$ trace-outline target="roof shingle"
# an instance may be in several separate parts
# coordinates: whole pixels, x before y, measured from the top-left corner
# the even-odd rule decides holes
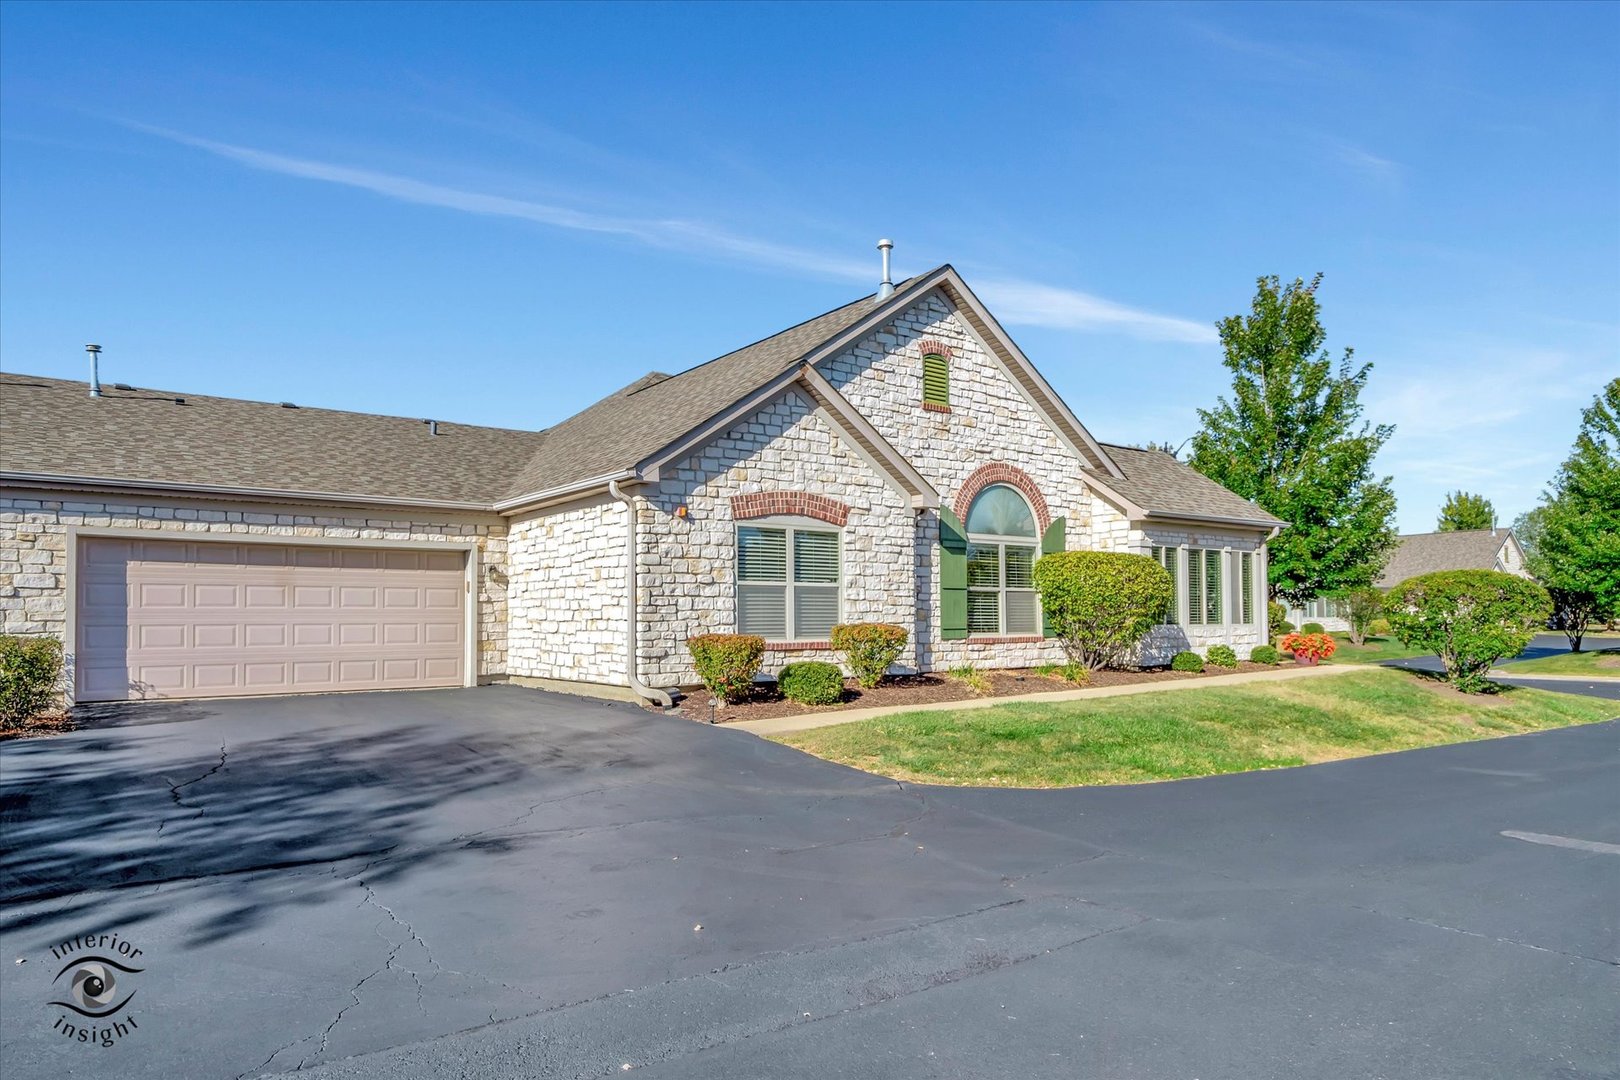
[[[1168,516],[1187,515],[1196,518],[1215,518],[1283,526],[1284,522],[1258,505],[1241,497],[1164,452],[1103,443],[1109,456],[1126,475],[1122,478],[1111,477],[1092,470],[1085,470],[1087,476],[1102,488],[1111,489],[1151,514]]]
[[[1494,569],[1497,557],[1512,531],[1505,529],[1436,532],[1403,535],[1376,585],[1380,588],[1389,588],[1412,577],[1443,570],[1470,569]]]

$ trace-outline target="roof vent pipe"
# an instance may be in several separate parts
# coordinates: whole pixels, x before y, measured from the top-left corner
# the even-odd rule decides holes
[[[882,279],[875,298],[882,301],[893,294],[895,290],[891,278],[890,257],[893,246],[893,241],[885,238],[880,240],[877,245],[882,257]]]
[[[84,347],[91,357],[92,363],[92,373],[89,390],[89,397],[98,398],[102,396],[102,390],[99,378],[99,355],[102,350],[98,344],[88,344]]]

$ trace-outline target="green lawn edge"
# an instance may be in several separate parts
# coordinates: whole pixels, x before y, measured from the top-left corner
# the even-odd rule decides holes
[[[1586,675],[1597,677],[1620,678],[1620,649],[1611,648],[1577,653],[1566,653],[1526,660],[1503,661],[1498,665],[1502,670],[1516,673],[1536,673]],[[1607,666],[1600,665],[1600,661],[1608,661]]]
[[[776,741],[832,761],[897,780],[955,786],[1042,788],[1128,784],[1296,766],[1610,720],[1620,712],[1615,702],[1526,688],[1509,688],[1492,695],[1462,695],[1431,678],[1401,670],[1373,669],[1322,678],[1054,703],[1011,703],[970,710],[902,713],[769,737]]]

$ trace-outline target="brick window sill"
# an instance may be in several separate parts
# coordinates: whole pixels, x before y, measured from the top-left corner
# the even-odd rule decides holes
[[[973,635],[965,639],[969,645],[992,644],[1017,644],[1040,643],[1047,640],[1043,635]]]
[[[952,412],[951,406],[928,402],[923,402],[920,407],[925,411],[937,413],[948,414]]]
[[[767,651],[829,651],[833,648],[828,640],[809,640],[807,641],[767,641],[765,647]]]

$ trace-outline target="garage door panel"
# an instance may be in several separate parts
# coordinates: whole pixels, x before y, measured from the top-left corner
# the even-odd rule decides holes
[[[463,553],[219,543],[85,538],[80,547],[77,632],[79,698],[86,701],[161,696],[213,696],[461,685],[465,678]]]

